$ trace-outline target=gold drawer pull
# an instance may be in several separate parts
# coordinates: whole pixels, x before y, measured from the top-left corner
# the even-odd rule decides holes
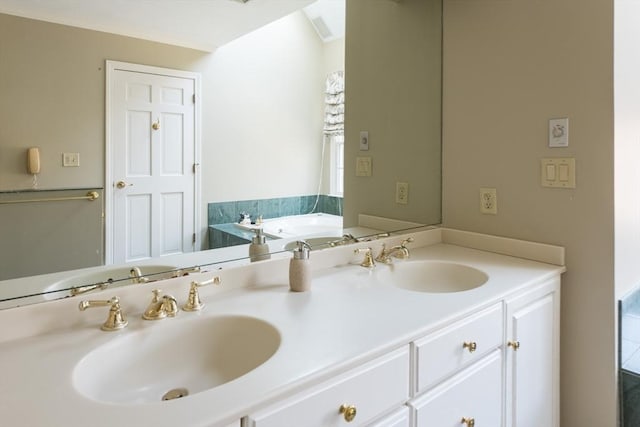
[[[474,427],[475,425],[475,419],[473,418],[469,418],[463,417],[461,421],[461,424],[466,424],[467,427]]]
[[[520,347],[520,342],[518,341],[508,341],[507,345],[509,346],[507,347],[512,347],[514,351],[517,351]]]
[[[339,409],[340,414],[343,414],[346,422],[350,422],[354,420],[356,416],[357,412],[356,408],[354,405],[350,405],[342,404]]]
[[[477,349],[477,343],[475,342],[464,342],[463,344],[463,348],[468,349],[469,352],[472,353],[476,351]]]

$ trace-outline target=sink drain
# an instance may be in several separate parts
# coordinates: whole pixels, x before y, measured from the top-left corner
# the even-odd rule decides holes
[[[190,394],[189,393],[188,389],[184,388],[176,388],[169,391],[163,395],[162,400],[165,401],[172,400],[188,396]]]

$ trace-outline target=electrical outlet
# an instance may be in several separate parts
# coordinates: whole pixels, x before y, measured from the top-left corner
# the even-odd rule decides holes
[[[405,182],[397,182],[396,185],[396,203],[399,204],[408,204],[408,196],[409,184]]]
[[[497,215],[497,194],[495,188],[480,188],[480,212],[484,214],[488,214]]]

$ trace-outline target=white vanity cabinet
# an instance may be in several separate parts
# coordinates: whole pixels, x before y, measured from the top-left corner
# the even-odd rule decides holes
[[[287,399],[261,411],[250,415],[244,419],[243,427],[313,427],[364,426],[381,416],[403,406],[409,396],[409,381],[410,377],[409,348],[406,346],[382,356]]]
[[[502,403],[503,399],[503,359],[502,348],[504,329],[504,318],[503,303],[500,302],[462,319],[412,343],[414,358],[415,385],[413,389],[417,397],[410,401],[409,405],[414,411],[414,427],[465,425],[483,427],[495,427],[501,425],[503,409]]]
[[[487,427],[496,427],[501,425],[502,413],[502,359],[501,350],[496,349],[478,362],[456,374],[451,378],[411,401],[410,405],[414,410],[414,427],[446,426]]]
[[[559,354],[560,338],[559,327],[560,305],[560,279],[557,278],[506,301],[506,332],[507,342],[505,355],[506,367],[506,427],[559,427]]]
[[[413,410],[413,427],[465,425],[471,427],[559,427],[559,299],[560,281],[559,277],[513,296],[412,343],[414,361],[415,396],[408,404]]]

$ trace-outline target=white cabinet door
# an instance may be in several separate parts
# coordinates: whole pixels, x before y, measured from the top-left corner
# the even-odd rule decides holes
[[[502,351],[497,349],[477,363],[462,371],[408,404],[415,409],[414,427],[454,427],[465,426],[465,419],[467,426],[484,427],[497,427],[502,425]]]
[[[507,300],[507,338],[508,342],[505,346],[506,356],[506,394],[507,398],[506,413],[507,427],[559,427],[559,278],[511,300]]]

